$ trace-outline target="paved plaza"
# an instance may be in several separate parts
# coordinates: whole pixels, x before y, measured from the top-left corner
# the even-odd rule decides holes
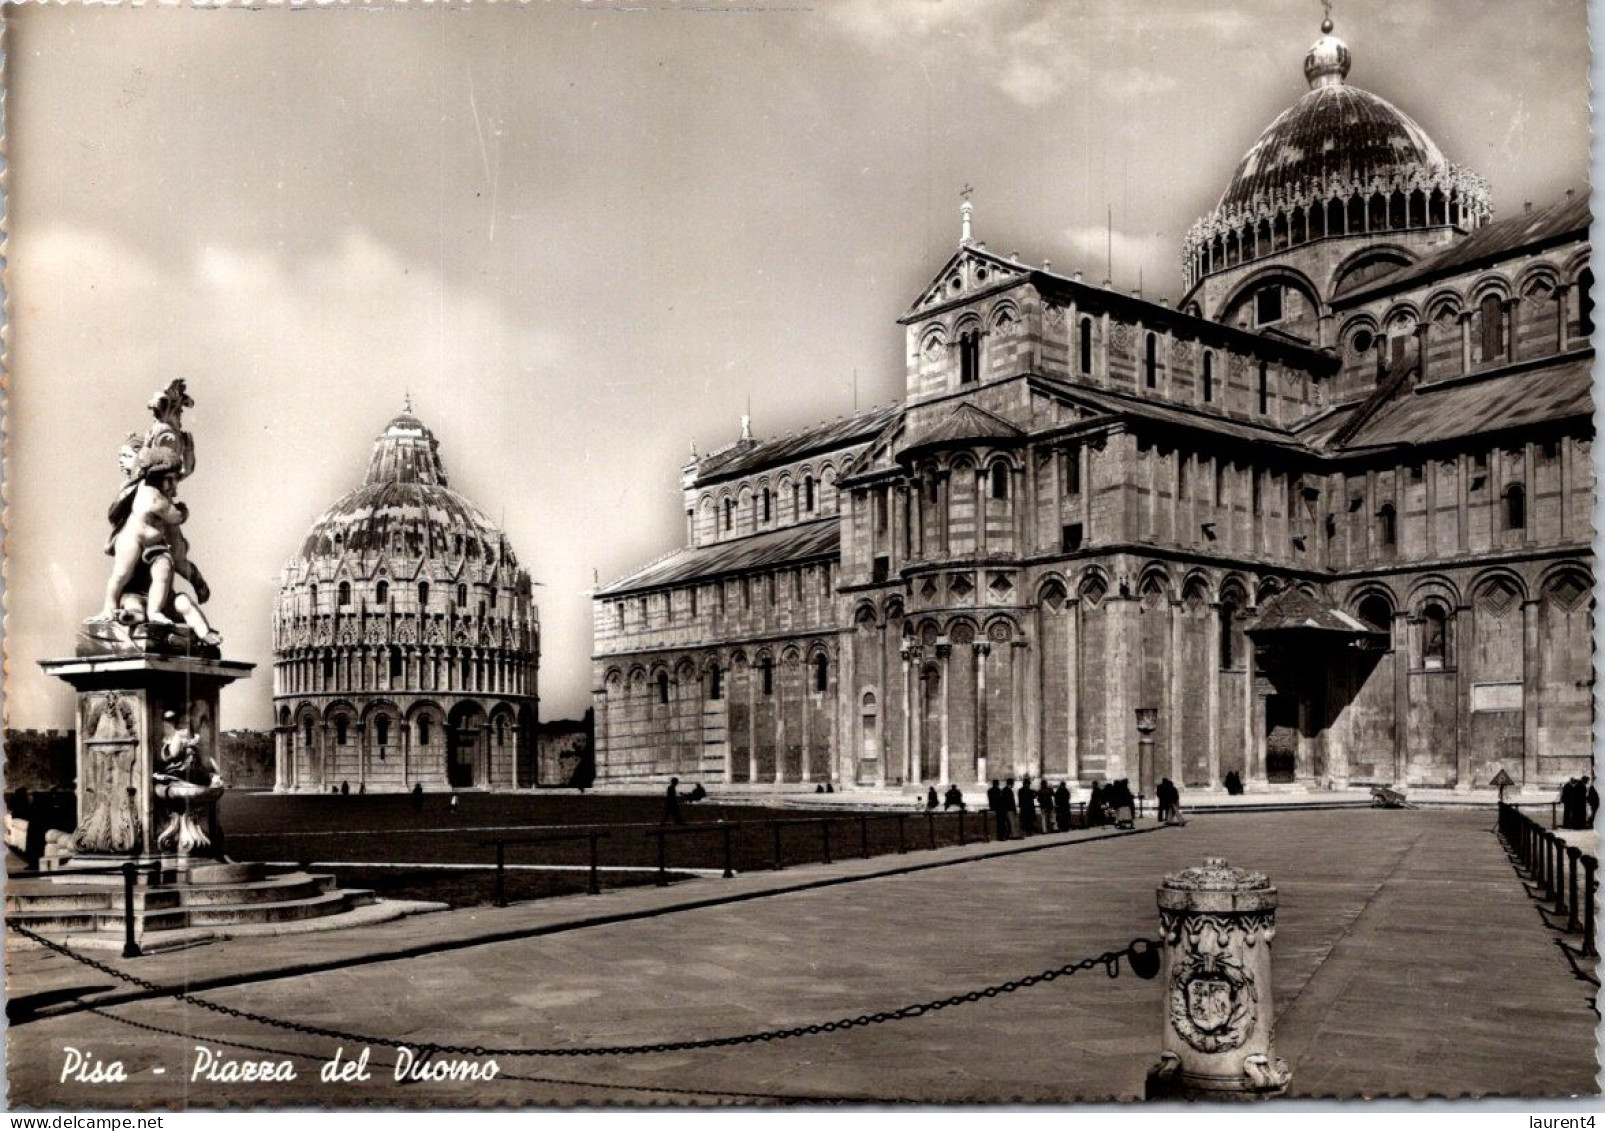
[[[1274,966],[1278,1050],[1292,1065],[1295,1096],[1596,1094],[1594,990],[1576,977],[1491,831],[1490,811],[1350,811],[1198,815],[1184,828],[986,846],[805,868],[433,916],[359,930],[222,944],[115,964],[165,986],[198,985],[209,1002],[395,1040],[492,1046],[582,1046],[704,1038],[835,1019],[925,1001],[1055,967],[1155,933],[1154,887],[1165,874],[1215,855],[1268,873],[1281,892]],[[110,978],[35,948],[10,949],[9,990],[39,1012],[9,1032],[13,1106],[424,1105],[742,1103],[838,1099],[870,1103],[1050,1102],[1137,1098],[1160,1042],[1159,984],[1095,971],[912,1020],[759,1045],[644,1055],[570,1059],[500,1058],[495,1081],[396,1084],[392,1048],[373,1045],[368,1082],[321,1083],[318,1069],[341,1042],[267,1027],[167,999],[116,1000]],[[292,1059],[299,1079],[285,1084],[190,1081],[197,1043],[225,1057]],[[127,1084],[58,1082],[67,1045],[125,1064]],[[104,1004],[53,1015],[81,993]]]

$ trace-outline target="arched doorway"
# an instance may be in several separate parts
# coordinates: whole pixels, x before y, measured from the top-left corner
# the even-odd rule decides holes
[[[454,789],[479,787],[487,783],[487,755],[485,745],[488,738],[483,711],[477,703],[463,702],[453,708],[447,720],[446,735],[447,742],[446,767],[448,784]]]

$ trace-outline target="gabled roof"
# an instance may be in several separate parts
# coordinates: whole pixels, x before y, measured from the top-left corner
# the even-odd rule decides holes
[[[811,560],[840,557],[840,518],[832,517],[734,540],[680,550],[599,590],[597,597],[614,596],[738,572],[779,567]]]
[[[951,407],[940,420],[904,441],[899,455],[921,449],[978,442],[1013,443],[1025,435],[1024,431],[1001,417],[968,402],[961,402]]]
[[[1546,207],[1501,220],[1477,229],[1437,253],[1382,277],[1369,280],[1350,289],[1339,288],[1332,301],[1342,304],[1358,303],[1435,277],[1450,275],[1502,260],[1528,248],[1563,241],[1569,238],[1586,239],[1591,220],[1589,198],[1585,195],[1564,198]]]
[[[825,452],[862,443],[874,438],[901,409],[901,404],[869,409],[846,418],[820,424],[793,434],[766,440],[742,442],[704,457],[697,465],[696,482],[700,484],[743,475],[767,466],[790,462],[818,452]]]
[[[953,302],[962,301],[988,291],[1026,279],[1032,274],[1033,269],[1025,264],[987,251],[978,244],[964,244],[952,255],[912,304],[899,321],[910,320],[927,314],[931,309]]]
[[[1343,445],[1344,450],[1451,440],[1592,414],[1592,350],[1558,364],[1539,368],[1516,368],[1488,378],[1430,383],[1402,393],[1378,409]]]
[[[1297,587],[1293,587],[1276,594],[1263,604],[1259,614],[1245,629],[1248,634],[1259,635],[1275,632],[1305,632],[1334,633],[1347,636],[1369,635],[1376,631],[1359,619]]]

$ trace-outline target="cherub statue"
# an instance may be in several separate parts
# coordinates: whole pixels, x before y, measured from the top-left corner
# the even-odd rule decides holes
[[[180,528],[188,516],[187,506],[178,500],[178,481],[194,470],[193,438],[182,429],[182,410],[193,405],[182,380],[175,380],[148,403],[155,419],[143,437],[132,433],[118,456],[127,481],[107,514],[113,530],[105,551],[114,558],[102,609],[97,619],[129,624],[145,622],[168,625],[181,618],[201,643],[215,646],[221,640],[199,607],[209,599],[209,588],[197,567],[188,559],[187,542]],[[174,576],[188,580],[194,589],[193,597],[174,588]]]

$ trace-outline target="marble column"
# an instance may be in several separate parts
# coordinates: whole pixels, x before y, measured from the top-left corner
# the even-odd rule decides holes
[[[977,779],[984,782],[988,779],[988,740],[986,718],[986,660],[990,653],[990,644],[985,639],[973,641],[972,650],[975,673],[974,745],[977,762]]]
[[[1213,790],[1221,787],[1220,759],[1221,647],[1221,606],[1219,601],[1208,604],[1208,622],[1206,634],[1206,718],[1208,724],[1206,734],[1207,786]]]
[[[940,683],[940,726],[939,781],[944,784],[951,781],[950,765],[949,718],[949,700],[951,645],[945,643],[937,644],[938,676]]]
[[[1066,737],[1067,777],[1074,782],[1081,781],[1079,747],[1079,621],[1081,610],[1079,598],[1069,597],[1066,604],[1065,629],[1067,637],[1066,658],[1066,708]]]
[[[1538,699],[1542,675],[1539,634],[1539,599],[1527,599],[1522,604],[1523,645],[1523,785],[1535,784],[1539,781],[1538,762]]]

